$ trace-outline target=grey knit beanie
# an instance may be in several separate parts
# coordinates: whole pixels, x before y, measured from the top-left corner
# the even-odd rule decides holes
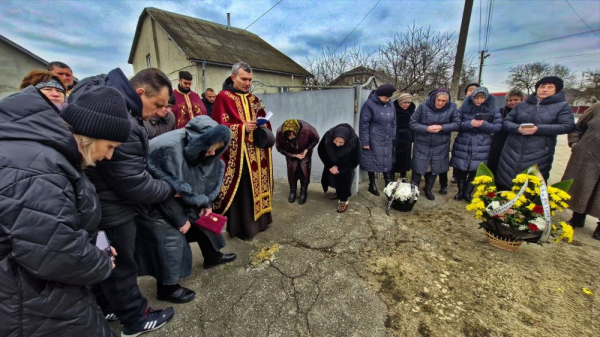
[[[129,120],[129,114],[127,109],[125,100],[119,91],[110,87],[97,87],[83,94],[74,104],[70,104],[61,115],[66,122],[73,127],[74,133],[93,138],[108,140],[124,143],[128,138],[130,133],[131,127]]]

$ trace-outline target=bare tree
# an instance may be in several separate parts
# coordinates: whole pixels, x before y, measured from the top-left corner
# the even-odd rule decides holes
[[[505,83],[514,88],[525,90],[530,94],[535,91],[535,83],[540,79],[546,76],[557,76],[564,80],[565,87],[573,87],[576,82],[576,77],[574,72],[566,66],[557,64],[552,65],[545,62],[536,62],[532,63],[528,63],[509,68],[509,73],[508,78]]]
[[[449,85],[451,76],[450,72],[453,66],[457,40],[455,33],[442,33],[432,31],[431,27],[417,27],[414,23],[406,32],[395,35],[393,39],[380,46],[379,52],[380,66],[390,77],[394,78],[396,87],[401,91],[409,91],[415,93],[426,93],[434,88],[445,87]]]
[[[583,79],[581,87],[582,91],[578,97],[590,102],[593,103],[600,101],[600,68],[593,70],[589,69],[583,72]]]
[[[314,77],[307,80],[307,85],[324,86],[329,85],[342,74],[357,67],[362,67],[374,69],[377,68],[377,61],[374,57],[374,53],[369,53],[356,46],[349,49],[347,48],[335,54],[328,49],[322,49],[320,53],[312,58],[307,58],[304,64],[308,71],[312,73]]]

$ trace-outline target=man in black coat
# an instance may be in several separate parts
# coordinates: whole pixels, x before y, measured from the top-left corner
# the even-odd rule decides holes
[[[94,289],[98,303],[108,320],[118,318],[124,326],[122,336],[136,336],[141,333],[160,328],[172,318],[174,312],[172,307],[155,311],[148,307],[147,301],[142,295],[137,283],[137,267],[134,256],[136,235],[135,204],[154,204],[162,202],[176,193],[167,182],[153,179],[146,169],[148,146],[147,132],[143,125],[143,120],[148,120],[166,108],[172,89],[170,81],[162,71],[152,68],[144,69],[129,80],[118,67],[108,73],[83,79],[74,89],[69,99],[69,104],[76,104],[79,97],[84,93],[97,87],[108,86],[115,88],[124,96],[130,115],[131,131],[128,140],[115,150],[111,161],[98,162],[96,166],[85,170],[95,187],[102,206],[102,217],[99,228],[105,231],[112,245],[117,250],[116,265],[111,276]]]

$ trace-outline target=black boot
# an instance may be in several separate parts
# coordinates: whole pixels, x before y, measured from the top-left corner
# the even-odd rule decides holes
[[[379,196],[380,194],[377,189],[376,183],[375,180],[375,173],[373,172],[368,172],[369,182],[369,186],[368,191],[372,194],[376,196]]]
[[[572,217],[568,222],[572,227],[584,227],[586,218],[586,214],[579,213],[577,212],[573,212]]]
[[[464,192],[466,180],[464,176],[462,175],[457,175],[456,180],[457,185],[458,189],[458,193],[454,196],[454,200],[461,201],[459,200],[463,200],[465,191]]]
[[[295,182],[292,184],[290,184],[290,194],[288,199],[289,203],[293,203],[296,199],[297,189],[297,181],[293,181]]]
[[[405,171],[401,171],[400,174],[400,178],[406,178],[407,174],[407,172]]]
[[[436,176],[435,176],[430,173],[426,173],[425,178],[425,186],[424,191],[425,195],[428,200],[435,200],[435,197],[432,192],[432,189],[434,185],[436,178]]]
[[[600,222],[598,222],[598,225],[593,234],[592,237],[597,240],[600,240]]]
[[[308,184],[303,181],[301,181],[301,183],[299,199],[298,203],[301,204],[302,204],[306,203],[307,197],[307,190]]]
[[[395,174],[390,171],[391,172],[385,172],[383,173],[384,177],[385,184],[384,188],[388,186],[390,182],[394,181],[395,179],[393,177],[394,175]]]
[[[472,194],[474,190],[475,186],[473,185],[471,181],[467,181],[466,179],[464,184],[465,184],[463,196],[465,201],[468,203],[470,203],[472,199]]]

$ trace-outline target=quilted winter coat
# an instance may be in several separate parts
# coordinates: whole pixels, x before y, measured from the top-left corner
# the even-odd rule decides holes
[[[487,165],[487,160],[489,155],[492,141],[492,134],[498,132],[502,129],[502,117],[496,105],[496,98],[492,95],[487,95],[486,100],[482,105],[478,107],[473,104],[473,96],[468,96],[458,111],[461,119],[461,127],[453,146],[452,157],[450,164],[454,169],[465,171],[475,171],[481,162]],[[476,128],[471,125],[471,122],[478,113],[487,114],[494,114],[490,122],[484,121],[481,127]]]
[[[447,103],[442,109],[437,110],[435,107],[435,99],[432,95],[424,102],[419,106],[411,118],[410,127],[414,134],[413,156],[411,165],[412,171],[422,175],[430,171],[435,175],[449,171],[449,157],[451,132],[460,130],[460,117],[457,111],[455,103],[451,102]],[[430,133],[426,131],[427,127],[431,125],[443,125],[443,131],[438,133]]]
[[[539,102],[536,95],[530,95],[525,102],[518,104],[505,119],[503,123],[503,130],[510,134],[506,142],[500,158],[496,180],[498,185],[504,188],[512,187],[512,178],[536,163],[544,177],[548,179],[554,157],[557,140],[557,135],[571,133],[575,128],[574,118],[570,107],[565,98],[564,92],[562,91]],[[526,136],[519,133],[518,129],[522,123],[533,123],[538,127],[538,131],[533,135]]]
[[[93,186],[80,169],[80,155],[75,140],[54,106],[32,86],[0,101],[0,327],[0,336],[12,337],[33,336],[114,336],[87,286],[103,281],[111,272],[110,260],[91,243],[97,231],[100,214],[100,205]]]
[[[373,90],[362,108],[360,116],[359,135],[362,146],[369,146],[370,150],[363,150],[360,168],[369,172],[387,172],[391,171],[393,162],[393,144],[396,134],[396,116],[395,109],[391,101],[387,103],[383,103]]]

